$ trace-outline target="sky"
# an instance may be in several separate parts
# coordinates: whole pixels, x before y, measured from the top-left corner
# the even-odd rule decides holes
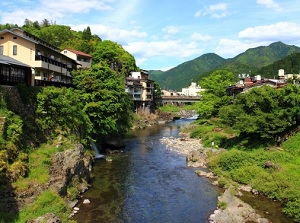
[[[89,26],[92,33],[97,35],[103,40],[111,40],[122,45],[124,49],[134,56],[139,67],[146,70],[167,70],[207,53],[215,53],[224,58],[230,58],[234,57],[250,48],[261,46],[266,46],[276,41],[280,41],[286,44],[300,46],[300,0],[295,0],[79,0],[0,0],[0,24],[17,24],[21,27],[26,19],[41,22],[45,19],[53,23],[70,26],[72,30],[82,31]]]

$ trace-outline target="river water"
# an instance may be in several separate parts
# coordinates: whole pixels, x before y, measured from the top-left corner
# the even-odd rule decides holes
[[[155,222],[174,223],[178,222],[199,223],[203,223],[208,222],[207,218],[217,206],[217,197],[219,194],[219,189],[211,185],[207,179],[203,177],[198,177],[195,173],[195,169],[187,167],[185,157],[168,150],[166,145],[162,144],[159,140],[163,137],[178,136],[180,129],[189,124],[192,120],[186,120],[182,119],[164,125],[160,125],[133,132],[125,141],[126,145],[123,153],[113,155],[111,162],[102,159],[96,161],[93,172],[94,178],[91,188],[83,195],[83,199],[88,199],[92,202],[89,204],[79,204],[80,211],[76,215],[74,219],[81,223],[150,223]]]

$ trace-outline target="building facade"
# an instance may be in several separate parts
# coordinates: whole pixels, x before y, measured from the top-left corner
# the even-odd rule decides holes
[[[29,85],[66,85],[66,86],[72,83],[71,71],[77,68],[77,62],[73,59],[61,53],[59,49],[36,37],[18,28],[15,28],[10,30],[6,29],[0,31],[0,55],[7,56],[31,67],[32,74],[32,78]]]
[[[83,52],[71,49],[64,49],[61,53],[76,61],[78,63],[77,68],[77,69],[90,68],[92,63],[92,56]]]
[[[0,54],[0,84],[3,85],[14,85],[20,83],[25,83],[29,85],[31,84],[32,76],[31,67],[12,58]]]
[[[204,89],[203,89],[194,82],[193,83],[192,81],[190,86],[186,88],[182,88],[182,90],[181,94],[185,96],[199,96],[199,92],[204,91]]]
[[[135,110],[138,111],[139,109],[147,112],[151,112],[153,106],[154,90],[154,81],[150,80],[149,81],[149,76],[148,71],[142,70],[139,72],[131,72],[129,76],[127,77],[126,78],[126,92],[131,95],[134,103]]]

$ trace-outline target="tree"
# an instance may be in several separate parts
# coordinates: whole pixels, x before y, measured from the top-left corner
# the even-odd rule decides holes
[[[92,36],[90,27],[88,26],[87,28],[83,30],[82,37],[82,39],[87,41],[91,40]]]
[[[128,75],[131,71],[136,71],[137,67],[135,63],[135,58],[130,54],[126,51],[125,51],[121,45],[114,42],[112,41],[106,40],[97,44],[97,45],[93,54],[92,53],[93,58],[93,62],[94,64],[101,63],[106,63],[108,66],[119,74],[124,76]]]
[[[88,115],[93,127],[93,131],[94,135],[103,137],[116,134],[122,134],[128,130],[131,125],[132,117],[132,103],[131,99],[125,90],[124,78],[118,75],[111,69],[107,66],[104,66],[99,64],[92,67],[91,69],[74,72],[74,82],[79,93],[80,99],[84,104],[84,112]]]
[[[89,118],[83,110],[83,105],[78,94],[73,88],[69,88],[44,87],[46,88],[42,88],[42,92],[38,93],[37,98],[37,109],[36,111],[37,117],[36,121],[44,131],[49,131],[49,133],[62,130],[62,131],[66,131],[69,133],[73,133],[77,135],[82,139],[88,138],[91,131],[91,124]]]
[[[242,134],[247,136],[258,135],[262,138],[281,140],[281,135],[289,131],[299,125],[299,121],[300,109],[298,105],[300,102],[300,90],[298,86],[294,85],[287,85],[289,86],[279,89],[275,89],[269,86],[255,88],[246,93],[238,95],[234,101],[233,105],[224,106],[224,107],[220,109],[219,116],[223,123],[231,126]]]
[[[197,104],[198,108],[197,112],[201,118],[210,118],[218,116],[219,110],[222,106],[228,105],[231,101],[230,97],[226,95],[226,87],[235,82],[236,78],[232,73],[225,70],[217,70],[207,77],[200,81],[200,86],[206,90],[201,94],[201,101]]]

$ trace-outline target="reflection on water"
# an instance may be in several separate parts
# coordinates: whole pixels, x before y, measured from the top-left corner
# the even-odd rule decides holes
[[[180,128],[190,123],[191,120],[181,120],[164,125],[136,131],[126,140],[126,146],[122,154],[113,155],[111,163],[104,160],[97,160],[94,169],[95,178],[92,184],[92,188],[84,194],[84,199],[88,198],[92,203],[79,205],[80,213],[74,218],[79,222],[111,222],[115,223],[120,222],[183,222],[196,223],[208,222],[207,218],[211,211],[215,209],[217,204],[218,188],[211,186],[207,179],[198,177],[195,173],[195,169],[189,168],[186,165],[185,157],[174,153],[166,149],[166,145],[160,143],[159,139],[163,137],[178,136]]]

